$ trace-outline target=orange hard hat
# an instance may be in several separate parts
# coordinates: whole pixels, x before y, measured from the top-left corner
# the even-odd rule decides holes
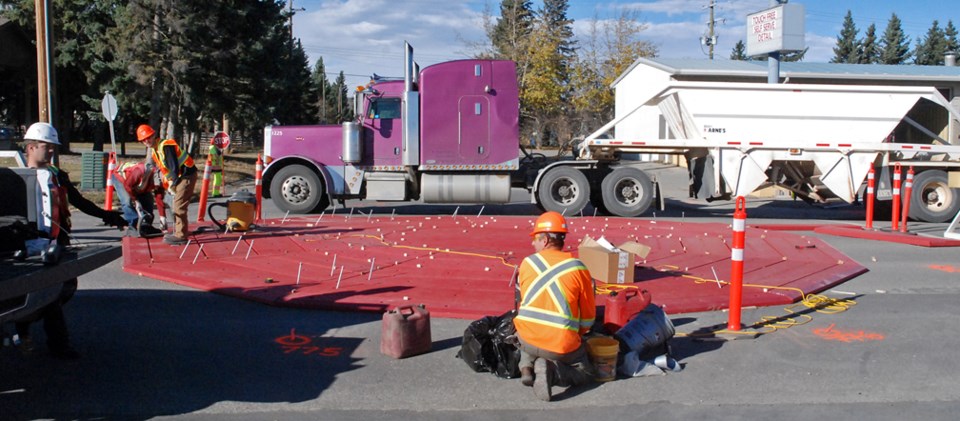
[[[548,233],[565,234],[568,232],[566,223],[564,218],[559,212],[549,211],[544,213],[539,217],[537,219],[535,223],[534,228],[530,235],[533,236],[539,233]]]
[[[138,141],[142,142],[146,140],[155,134],[155,131],[150,126],[146,124],[142,124],[137,128],[136,132]]]

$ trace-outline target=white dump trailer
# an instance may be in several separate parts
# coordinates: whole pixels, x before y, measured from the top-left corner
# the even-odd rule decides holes
[[[960,112],[933,87],[856,86],[701,82],[670,82],[633,110],[618,110],[619,117],[587,137],[580,148],[578,161],[614,162],[624,153],[682,154],[687,160],[691,176],[691,195],[717,199],[746,195],[761,187],[777,185],[808,201],[821,202],[836,198],[853,203],[871,167],[876,167],[879,174],[887,174],[886,169],[900,162],[904,172],[912,165],[916,173],[911,201],[910,216],[921,221],[940,222],[951,220],[960,208],[960,186],[950,184],[949,173],[954,173],[953,180],[960,179],[960,146],[953,144],[960,134],[950,132],[960,119]],[[651,108],[657,109],[668,130],[668,138],[640,138],[617,130],[616,136],[610,137],[610,131],[619,124]]]

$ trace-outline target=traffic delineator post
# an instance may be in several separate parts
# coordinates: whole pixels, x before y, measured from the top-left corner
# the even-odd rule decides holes
[[[905,185],[903,191],[902,207],[903,207],[901,218],[901,224],[899,230],[903,233],[907,232],[907,222],[909,215],[909,211],[911,200],[912,189],[913,185],[914,171],[912,165],[908,170],[906,177]]]
[[[867,176],[866,203],[866,214],[865,229],[873,229],[874,208],[875,192],[874,193],[875,185],[875,171],[873,167],[871,167]]]
[[[203,176],[199,200],[199,205],[197,222],[204,222],[204,217],[206,209],[206,205],[209,192],[212,161],[210,155],[207,155]]]
[[[744,257],[746,216],[745,205],[745,198],[742,196],[737,196],[733,222],[733,240],[731,250],[731,274],[729,308],[727,330],[734,331],[741,331],[741,317]]]
[[[262,154],[258,153],[256,164],[255,181],[256,209],[255,219],[259,222],[262,218],[262,173],[263,167]]]
[[[110,211],[113,209],[113,197],[114,191],[113,180],[112,176],[116,169],[116,158],[115,153],[111,152],[109,156],[107,173],[106,176],[106,193],[104,207],[105,210]]]
[[[899,224],[901,205],[901,164],[897,163],[894,167],[892,202],[892,212],[891,229],[895,231],[899,229]]]

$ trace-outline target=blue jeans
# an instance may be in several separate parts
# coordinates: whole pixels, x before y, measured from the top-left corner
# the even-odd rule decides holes
[[[122,215],[130,227],[136,228],[139,217],[136,206],[125,189],[121,180],[114,174],[112,177],[114,188],[122,207]],[[135,196],[135,198],[140,204],[143,210],[146,215],[152,215],[154,206],[153,195],[149,192],[145,192]]]

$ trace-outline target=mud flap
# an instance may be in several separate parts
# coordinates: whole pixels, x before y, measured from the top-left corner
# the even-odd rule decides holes
[[[876,194],[875,198],[879,201],[888,201],[892,200],[893,193],[892,192],[892,177],[888,166],[882,166],[878,177],[877,178]]]

